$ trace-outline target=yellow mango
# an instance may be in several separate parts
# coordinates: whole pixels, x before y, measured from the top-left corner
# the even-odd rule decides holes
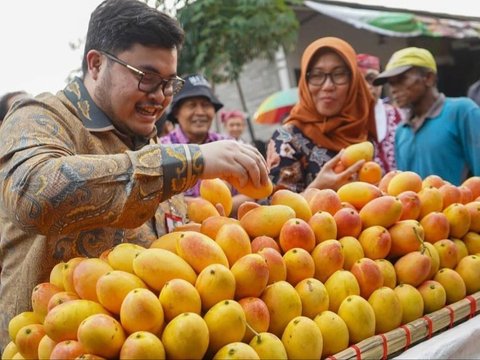
[[[349,339],[352,344],[355,344],[374,335],[375,333],[375,323],[376,325],[375,313],[371,305],[365,299],[358,295],[350,295],[342,301],[338,310],[338,314],[345,322],[349,330]]]
[[[358,211],[369,202],[374,199],[382,196],[382,193],[378,187],[372,184],[364,182],[358,181],[354,181],[343,185],[336,191],[342,202],[346,202],[354,206]]]
[[[252,239],[258,236],[266,235],[276,239],[279,235],[283,224],[288,220],[296,217],[295,211],[291,207],[284,205],[262,205],[249,211],[240,219],[240,223]]]
[[[291,320],[286,327],[281,338],[286,350],[289,359],[320,359],[322,354],[323,346],[323,340],[321,331],[315,322],[310,318],[303,316],[298,316]]]
[[[369,161],[373,160],[374,149],[373,144],[369,141],[365,141],[359,143],[350,145],[346,147],[342,153],[341,158],[340,157],[341,162],[345,167],[349,167],[357,162],[357,161],[362,160]]]
[[[232,210],[233,204],[233,200],[232,195],[230,189],[226,183],[222,180],[218,178],[213,179],[205,179],[201,181],[200,186],[200,195],[203,199],[207,200],[214,205],[218,203],[222,205],[226,216],[229,216]]]

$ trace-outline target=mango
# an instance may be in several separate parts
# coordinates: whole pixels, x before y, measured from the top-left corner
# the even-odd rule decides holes
[[[428,242],[433,244],[437,241],[448,238],[450,231],[450,224],[446,216],[443,212],[433,211],[426,215],[420,220],[420,224],[424,231],[424,240]]]
[[[124,330],[129,334],[139,331],[147,331],[154,334],[160,335],[164,325],[164,313],[163,308],[159,299],[150,289],[139,288],[130,291],[124,299],[121,305],[120,314],[120,321]]]
[[[201,299],[201,302],[203,311],[207,311],[217,303],[223,300],[234,299],[236,285],[235,278],[231,270],[223,265],[221,264],[211,264],[202,270],[199,274],[196,281],[195,286]]]
[[[451,239],[455,244],[457,248],[457,263],[464,257],[469,255],[468,249],[464,241],[460,240],[462,239],[451,238]]]
[[[402,212],[401,216],[399,220],[404,220],[411,219],[416,220],[419,218],[421,209],[421,203],[419,195],[413,191],[409,190],[401,193],[397,196],[402,204]]]
[[[441,212],[443,209],[443,197],[439,189],[430,185],[429,187],[424,187],[418,194],[420,201],[420,208],[419,219],[424,218],[428,214],[432,212]]]
[[[329,213],[333,216],[341,207],[341,201],[339,195],[334,190],[330,189],[322,189],[315,193],[308,203],[311,210],[312,214],[314,214],[319,211],[325,211]]]
[[[131,243],[122,243],[117,245],[109,252],[107,256],[108,264],[115,270],[120,270],[132,273],[134,273],[133,268],[133,260],[139,252],[140,252],[146,249],[139,245]]]
[[[253,348],[249,345],[245,343],[241,342],[233,342],[223,346],[213,357],[213,360],[231,360],[236,359],[240,360],[245,359],[251,359],[253,360],[260,359],[258,355]]]
[[[255,351],[261,359],[273,359],[286,360],[288,359],[286,351],[284,346],[281,340],[275,335],[271,333],[265,332],[260,332],[252,338],[249,344]]]
[[[296,217],[301,219],[305,221],[308,221],[312,215],[312,212],[309,205],[307,201],[302,195],[287,189],[279,189],[272,195],[270,203],[272,205],[285,205],[290,207],[296,212]]]
[[[316,238],[314,232],[310,226],[307,222],[299,218],[293,218],[286,221],[281,228],[279,236],[279,244],[281,249],[284,253],[289,250],[293,248],[302,248],[309,252],[312,251],[316,244]]]
[[[237,219],[239,220],[249,211],[260,206],[260,204],[256,202],[252,201],[245,201],[239,205],[237,211]]]
[[[269,327],[270,323],[270,314],[267,305],[260,298],[254,297],[246,297],[238,301],[243,308],[248,326],[247,327],[242,341],[247,343],[251,341],[255,336],[254,330],[257,333],[263,333],[267,331]],[[259,346],[261,341],[259,341]]]
[[[228,180],[232,185],[238,192],[247,196],[254,199],[262,199],[267,197],[271,195],[273,190],[273,185],[270,179],[268,179],[267,184],[257,187],[253,184],[250,179],[245,186],[241,186],[241,185],[236,178],[232,178]]]
[[[54,294],[61,292],[61,289],[54,285],[48,282],[44,282],[46,283],[41,283],[35,286],[32,292],[31,299],[32,308],[34,312],[38,315],[42,322],[48,312],[48,305],[49,301]]]
[[[159,299],[164,311],[164,318],[167,323],[182,313],[194,313],[200,315],[202,308],[202,301],[199,293],[195,287],[189,282],[183,279],[175,278],[177,279],[172,279],[165,283],[159,294]]]
[[[219,229],[215,238],[215,242],[220,246],[228,260],[228,264],[233,265],[237,260],[245,255],[252,253],[252,249],[249,235],[247,233],[239,223],[226,223]]]
[[[359,235],[358,240],[366,257],[374,260],[379,259],[386,258],[390,251],[392,242],[390,233],[384,226],[376,225],[365,228]]]
[[[64,290],[63,279],[63,270],[65,263],[64,261],[57,263],[52,269],[49,276],[49,282],[61,289]]]
[[[147,288],[146,284],[136,275],[124,271],[114,270],[101,275],[96,282],[96,291],[99,303],[112,313],[119,314],[120,312],[121,305],[128,293],[132,290],[138,288]]]
[[[374,152],[374,148],[373,144],[369,141],[365,141],[356,144],[352,144],[346,147],[343,151],[340,158],[341,163],[347,168],[351,166],[360,160],[371,161],[373,158]]]
[[[38,345],[44,336],[45,332],[44,325],[40,324],[29,324],[19,329],[15,339],[15,343],[19,354],[26,359],[38,359]]]
[[[388,229],[391,239],[391,246],[389,256],[394,257],[401,256],[420,249],[421,245],[424,240],[424,230],[418,221],[414,220],[403,220],[399,221]]]
[[[344,263],[343,268],[346,270],[350,270],[353,264],[358,260],[365,257],[364,251],[361,244],[355,237],[349,236],[344,236],[338,240],[342,246],[344,257]]]
[[[480,195],[480,176],[473,176],[468,178],[460,185],[468,187],[471,190],[473,199],[477,199]]]
[[[476,255],[470,255],[461,259],[455,268],[455,271],[461,276],[464,281],[466,286],[467,294],[468,295],[472,294],[480,290],[480,281],[477,280],[480,279],[480,256]]]
[[[443,212],[446,216],[449,222],[450,228],[450,236],[457,238],[462,238],[469,230],[471,222],[471,216],[469,211],[464,204],[457,203],[453,203],[443,210]]]
[[[374,199],[382,196],[380,189],[375,185],[364,182],[354,181],[355,182],[350,182],[343,185],[337,190],[337,194],[342,202],[347,202],[354,206],[358,211],[369,202]]]
[[[170,359],[203,359],[207,351],[209,342],[209,330],[205,321],[200,315],[193,313],[185,312],[176,317],[167,324],[162,334],[161,342],[163,343],[167,357]]]
[[[13,359],[14,355],[18,353],[18,349],[14,341],[10,341],[5,347],[1,355],[1,359]],[[44,359],[40,356],[39,354],[39,359]],[[50,359],[49,353],[47,359]],[[48,338],[46,335],[44,337]]]
[[[247,213],[241,218],[240,222],[251,238],[264,235],[276,238],[279,236],[283,224],[288,220],[296,217],[295,211],[291,207],[284,205],[262,205],[253,209]]]
[[[337,225],[333,216],[329,213],[325,211],[318,211],[309,218],[308,224],[313,231],[315,238],[316,244],[329,239],[337,239]]]
[[[423,298],[417,288],[411,285],[403,283],[396,286],[394,290],[400,301],[402,308],[402,324],[406,324],[415,320],[423,316],[424,310],[424,303]]]
[[[273,283],[277,281],[281,281],[286,280],[287,276],[287,269],[286,264],[284,259],[280,253],[274,249],[270,248],[265,248],[257,252],[262,256],[265,260],[268,266],[269,274],[267,285]]]
[[[474,200],[472,192],[469,187],[463,186],[459,186],[458,188],[460,191],[460,203],[465,204],[472,202]]]
[[[85,319],[78,327],[78,340],[85,350],[85,352],[95,354],[107,358],[117,358],[119,354],[126,337],[125,333],[120,323],[116,319],[109,315],[103,314],[94,314]]]
[[[79,341],[71,340],[68,340],[57,343],[52,349],[50,355],[50,359],[75,359],[82,356],[87,352],[84,347]],[[98,356],[99,358],[104,359],[103,357]],[[98,355],[93,355],[96,356]]]
[[[363,164],[358,173],[358,180],[361,181],[367,182],[376,185],[378,185],[380,181],[382,178],[382,169],[380,165],[374,161],[368,161]]]
[[[461,193],[458,187],[449,183],[446,183],[440,187],[439,190],[442,196],[443,200],[443,209],[445,209],[452,204],[456,203],[460,203],[461,199]]]
[[[354,209],[346,207],[339,210],[334,216],[334,220],[336,224],[337,228],[337,239],[347,236],[358,237],[361,231],[363,226],[361,218],[358,212]]]
[[[323,311],[328,310],[329,306],[329,302],[328,293],[326,288],[324,284],[318,280],[314,278],[308,278],[299,282],[295,287],[295,289],[299,295],[302,303],[302,315],[311,319],[314,319],[317,315]]]
[[[214,354],[224,346],[233,342],[240,342],[244,336],[246,328],[246,318],[243,309],[239,303],[233,300],[223,300],[210,308],[204,316],[205,323],[207,324],[210,341],[208,347],[208,352]]]
[[[319,328],[313,320],[304,316],[298,316],[291,320],[287,325],[282,335],[282,342],[284,345],[289,359],[320,359],[323,348],[323,341],[322,334]]]
[[[468,252],[468,254],[472,255],[478,253],[480,253],[480,234],[476,232],[470,231],[464,235],[462,239],[467,248]]]
[[[186,199],[187,207],[187,215],[189,220],[196,223],[202,223],[202,221],[211,216],[218,216],[220,215],[216,207],[209,201],[200,197],[190,198]]]
[[[150,248],[158,248],[162,249],[167,250],[177,255],[176,250],[176,245],[178,240],[183,233],[183,231],[172,231],[174,232],[164,234],[157,239],[152,242],[150,246]],[[132,262],[132,271],[133,269],[133,260]]]
[[[38,344],[38,359],[43,360],[50,360],[52,351],[57,343],[45,334]],[[9,346],[10,345],[7,345],[2,356],[2,359],[8,359],[12,358],[14,354],[8,355],[10,356],[5,356],[5,352]],[[14,351],[18,353],[18,350]],[[12,344],[14,344],[13,341]]]
[[[81,300],[74,300],[58,305],[49,312],[45,318],[44,325],[46,334],[53,340],[57,342],[65,340],[73,340],[77,339],[77,330],[82,321],[91,315],[98,314],[110,314],[103,306],[96,302],[89,300],[79,299]]]
[[[252,253],[256,253],[265,248],[271,248],[280,253],[281,253],[280,247],[277,241],[270,237],[270,236],[263,235],[261,236],[255,237],[251,242]]]
[[[418,193],[422,188],[422,179],[417,173],[410,171],[402,171],[391,178],[387,188],[387,194],[394,196],[397,196],[403,192],[408,191],[412,191]]]
[[[431,279],[437,273],[440,268],[440,257],[438,251],[434,245],[430,243],[424,241],[424,245],[425,249],[424,254],[425,254],[430,257],[431,261],[431,269],[428,276],[427,275],[427,279]]]
[[[449,239],[443,239],[438,241],[433,244],[438,253],[440,262],[440,268],[447,268],[454,269],[457,264],[457,260],[458,254],[457,247],[453,241]]]
[[[433,280],[427,280],[418,286],[418,290],[422,296],[424,303],[424,313],[428,314],[438,310],[442,308],[446,305],[446,294],[445,290],[442,285],[438,282]]]
[[[179,256],[167,250],[162,249],[150,248],[140,253],[133,261],[133,267],[135,274],[145,282],[151,288],[158,292],[161,290],[167,281],[177,278],[184,279],[194,285],[197,277],[197,276],[192,267],[183,259]]]
[[[446,304],[451,304],[458,301],[462,300],[466,295],[466,287],[462,277],[458,274],[455,270],[447,268],[443,268],[438,271],[434,276],[433,280],[441,284],[445,290],[446,294]]]
[[[376,323],[375,328],[375,333],[380,334],[388,332],[400,326],[402,319],[402,306],[400,301],[394,290],[388,287],[381,287],[372,292],[368,300],[375,314],[375,319]]]
[[[436,175],[429,175],[423,179],[422,184],[422,188],[431,187],[440,188],[443,184],[444,186],[445,182],[440,176]]]
[[[220,215],[214,215],[216,216],[211,216],[202,221],[200,227],[200,232],[212,239],[216,239],[217,234],[221,227],[226,224],[240,224],[239,220],[232,218]]]
[[[356,278],[360,288],[360,294],[363,298],[368,299],[371,294],[377,289],[383,286],[384,279],[383,278],[383,274],[376,262],[374,260],[367,258],[363,258],[355,262],[350,270],[351,272]]]
[[[270,324],[268,332],[272,333],[279,337],[282,335],[285,328],[290,321],[294,318],[301,315],[302,311],[302,305],[300,297],[294,287],[286,281],[280,281],[267,286],[266,288],[260,297],[268,307],[270,315]]]
[[[343,250],[341,243],[337,240],[331,239],[333,240],[327,240],[317,245],[311,253],[313,259],[315,264],[315,273],[314,277],[324,282],[336,271],[343,268],[344,260]]]
[[[144,331],[140,331],[131,334],[127,337],[121,348],[119,356],[120,359],[165,359],[166,356],[164,347],[160,339],[153,334]]]
[[[232,194],[229,187],[224,181],[219,178],[213,179],[205,179],[201,180],[199,189],[200,195],[203,199],[207,200],[214,205],[218,203],[221,204],[227,217],[229,216],[232,210],[233,205],[233,201]]]
[[[470,213],[471,221],[469,231],[471,231],[479,233],[480,231],[480,201],[472,201],[472,202],[465,204],[465,206],[469,212]]]
[[[349,334],[347,326],[342,318],[332,311],[326,310],[317,315],[314,319],[322,334],[323,343],[322,358],[325,358],[331,355],[333,355],[347,348],[349,344]]]
[[[352,344],[357,343],[374,335],[375,333],[375,326],[376,322],[374,310],[367,300],[357,295],[350,295],[342,301],[338,310],[338,314],[345,322],[349,331],[349,339]]]
[[[397,260],[394,265],[397,275],[397,279],[400,284],[405,283],[411,285],[415,287],[419,286],[422,282],[426,280],[430,273],[431,265],[431,258],[427,255],[418,251],[415,251],[408,253]]]
[[[304,249],[300,248],[294,248],[287,251],[283,256],[286,268],[286,279],[290,284],[294,286],[298,283],[303,280],[314,276],[315,272],[315,264],[313,259],[310,253]]]
[[[81,262],[87,258],[83,257],[74,257],[76,258],[72,258],[65,263],[62,269],[63,288],[67,291],[71,292],[75,292],[75,290],[73,282],[73,272],[76,266]]]
[[[80,297],[75,293],[71,292],[61,291],[61,292],[54,294],[50,299],[48,305],[48,311],[49,311],[56,306],[65,302],[72,300],[80,299]]]
[[[387,194],[388,185],[392,178],[397,174],[401,172],[400,170],[391,170],[382,177],[378,185],[378,187],[383,194]]]
[[[176,250],[178,255],[183,259],[194,269],[197,274],[201,272],[206,267],[211,264],[216,263],[229,267],[228,259],[219,244],[209,237],[201,233],[189,231],[185,231],[178,240]]]
[[[78,264],[75,268],[73,274],[73,283],[75,291],[81,298],[94,301],[99,302],[96,290],[96,285],[99,278],[103,275],[114,270],[112,266],[110,266],[108,262],[103,261],[98,258],[88,258]]]
[[[397,197],[386,195],[372,200],[366,204],[359,212],[360,217],[364,228],[365,228],[377,225],[387,228],[393,225],[400,219],[402,212],[402,203]]]
[[[259,254],[248,254],[239,259],[231,268],[231,271],[235,278],[235,298],[239,299],[250,296],[255,297],[259,297],[267,285],[269,277],[269,269],[265,259]]]
[[[396,287],[397,283],[397,279],[395,269],[393,265],[389,260],[385,259],[376,259],[375,261],[383,275],[383,286],[389,287],[389,288],[393,289]]]
[[[360,295],[360,288],[358,282],[356,278],[350,271],[344,270],[338,270],[330,276],[326,282],[324,283],[328,293],[329,297],[329,310],[337,313],[338,309],[340,305],[344,299],[351,295]]]

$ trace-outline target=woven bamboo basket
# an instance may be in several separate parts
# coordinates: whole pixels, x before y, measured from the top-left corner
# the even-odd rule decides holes
[[[328,360],[359,359],[386,359],[390,357],[394,354],[398,354],[406,350],[411,346],[431,337],[437,333],[452,327],[473,317],[480,311],[480,292],[477,292],[459,301],[449,305],[441,309],[386,333],[373,336],[358,343],[338,353],[327,358]]]

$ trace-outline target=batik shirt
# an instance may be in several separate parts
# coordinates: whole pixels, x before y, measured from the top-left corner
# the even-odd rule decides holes
[[[0,283],[0,347],[4,347],[9,341],[7,330],[9,320],[15,315],[31,309],[30,302],[32,290],[36,284],[49,281],[49,274],[55,264],[76,257],[97,257],[104,251],[121,242],[132,242],[147,247],[166,231],[166,217],[181,221],[185,219],[186,207],[182,196],[177,196],[195,183],[203,170],[203,159],[198,145],[158,145],[148,138],[131,138],[116,130],[109,119],[94,103],[80,80],[76,79],[55,96],[45,93],[17,104],[0,128],[0,216],[1,226],[0,255],[1,274]],[[156,138],[156,131],[150,137]]]
[[[270,178],[277,188],[284,188],[299,193],[304,191],[309,184],[313,181],[324,164],[337,154],[336,152],[323,148],[317,146],[294,125],[284,125],[274,132],[268,144],[267,151],[267,161],[270,168]]]
[[[166,135],[159,138],[159,142],[162,144],[188,144],[190,141],[183,131],[181,130],[180,126],[176,126],[175,129]],[[208,132],[206,139],[203,143],[208,143],[220,140],[228,139],[232,139],[231,137],[217,133],[213,132]],[[198,197],[200,194],[200,180],[194,186],[187,190],[184,194],[186,196]]]

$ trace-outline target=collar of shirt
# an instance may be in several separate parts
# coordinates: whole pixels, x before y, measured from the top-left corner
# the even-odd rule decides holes
[[[445,95],[441,92],[436,100],[425,114],[421,116],[411,116],[407,123],[411,126],[414,131],[416,131],[421,128],[424,123],[428,118],[432,118],[437,117],[440,113],[444,105],[445,101]]]
[[[149,137],[137,136],[129,136],[117,130],[114,126],[111,121],[99,107],[98,107],[90,96],[83,82],[80,78],[76,77],[73,81],[68,84],[63,91],[65,95],[75,108],[79,117],[88,131],[93,132],[99,132],[114,131],[121,137],[130,142],[134,150],[141,148],[149,143],[151,138],[156,138],[156,128]]]

